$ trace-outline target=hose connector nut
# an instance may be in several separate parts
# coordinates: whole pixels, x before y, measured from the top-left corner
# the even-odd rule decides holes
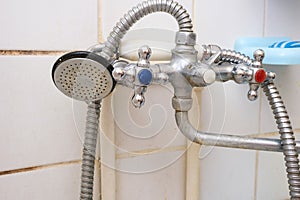
[[[177,32],[176,35],[176,39],[175,41],[177,45],[183,45],[194,46],[196,43],[196,34],[192,32]]]
[[[193,100],[190,98],[183,98],[173,97],[172,100],[172,104],[173,108],[177,111],[183,111],[181,112],[188,111],[192,108],[192,104]]]

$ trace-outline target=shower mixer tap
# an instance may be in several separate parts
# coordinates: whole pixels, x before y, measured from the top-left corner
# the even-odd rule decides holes
[[[168,76],[166,73],[160,72],[159,65],[151,66],[149,60],[152,52],[149,46],[145,45],[139,48],[138,53],[139,58],[137,64],[130,64],[125,61],[118,61],[113,64],[114,69],[112,74],[117,83],[131,88],[134,90],[134,93],[131,100],[134,107],[140,108],[144,105],[145,99],[144,95],[146,91],[148,86],[152,84],[164,84],[168,83]]]
[[[150,85],[155,84],[165,85],[170,82],[174,89],[174,96],[172,100],[172,105],[175,111],[175,120],[180,131],[190,140],[198,144],[235,148],[282,152],[285,157],[287,174],[291,199],[300,199],[300,175],[298,155],[300,151],[300,143],[295,141],[290,121],[285,107],[277,89],[274,84],[275,73],[264,71],[262,62],[265,54],[261,49],[254,52],[254,60],[236,51],[222,49],[215,45],[204,45],[202,54],[198,58],[198,53],[194,46],[196,45],[196,35],[193,31],[192,21],[186,10],[179,4],[172,0],[147,0],[134,7],[125,14],[115,26],[105,42],[91,47],[88,51],[72,52],[62,56],[54,65],[52,72],[52,77],[56,87],[66,95],[75,99],[84,101],[88,103],[88,112],[83,153],[81,188],[80,200],[92,200],[93,192],[93,184],[94,164],[101,100],[112,93],[116,84],[122,85],[133,89],[132,104],[137,108],[141,108],[145,102],[144,95]],[[242,136],[202,132],[193,127],[188,118],[188,112],[192,106],[192,87],[205,87],[217,81],[225,82],[231,80],[239,84],[249,84],[248,100],[253,100],[257,98],[258,89],[262,87],[270,103],[279,131],[281,139],[257,138]],[[153,12],[166,12],[175,18],[179,27],[175,40],[176,45],[172,52],[170,63],[150,64],[151,49],[147,46],[142,46],[138,51],[139,58],[137,63],[130,63],[119,58],[119,48],[121,40],[133,24],[143,17]]]
[[[256,50],[253,55],[254,61],[244,55],[237,52],[223,50],[230,56],[233,58],[221,59],[222,51],[220,47],[216,45],[203,45],[204,52],[203,61],[210,64],[213,68],[217,75],[217,80],[223,82],[227,81],[232,80],[239,84],[243,84],[248,83],[250,88],[248,92],[247,96],[250,101],[256,100],[258,95],[257,92],[261,84],[266,80],[268,75],[270,79],[274,79],[276,75],[272,72],[266,72],[262,67],[262,63],[264,56],[264,51],[260,49]],[[233,59],[237,57],[239,59]]]

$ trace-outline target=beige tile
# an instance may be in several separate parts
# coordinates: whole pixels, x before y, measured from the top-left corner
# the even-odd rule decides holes
[[[38,200],[42,199],[45,200],[51,200],[55,199],[62,200],[73,200],[79,198],[80,188],[80,164],[74,164],[62,166],[36,170],[27,172],[8,175],[0,176],[0,198],[7,200],[25,199]],[[95,189],[95,194],[94,199],[98,199],[99,194],[99,190],[96,188],[99,186],[96,182]]]
[[[245,1],[236,0],[218,1],[203,0],[199,1],[195,1],[195,30],[198,34],[198,44],[215,44],[219,45],[223,48],[233,48],[234,42],[238,37],[253,36],[262,36],[263,32],[263,21],[264,1],[260,0],[243,0]]]
[[[68,97],[62,94],[54,85],[52,81],[51,74],[52,65],[57,58],[48,56],[41,57],[25,56],[23,57],[0,57],[1,66],[0,73],[1,73],[0,86],[1,91],[0,106],[1,113],[0,116],[0,159],[3,161],[0,165],[0,171],[58,162],[81,159],[82,135],[84,129],[86,108],[85,103],[74,102]]]
[[[163,149],[175,146],[186,145],[186,140],[185,138],[178,129],[175,120],[174,111],[171,104],[171,99],[173,96],[173,90],[170,86],[166,87],[158,86],[152,86],[147,89],[147,91],[145,95],[146,101],[144,106],[140,109],[134,108],[131,103],[131,97],[133,93],[133,90],[125,87],[118,87],[114,92],[111,105],[114,116],[116,136],[116,146],[119,152],[130,152],[148,149]]]
[[[287,66],[270,66],[266,66],[267,70],[275,72],[277,76],[274,82],[281,96],[284,103],[289,114],[292,125],[294,129],[300,129],[300,109],[299,105],[300,93],[300,83],[298,79],[298,74],[300,70],[299,66],[295,65]],[[264,95],[262,98],[262,105],[261,118],[262,120],[261,125],[261,129],[262,133],[278,131],[276,127],[276,123],[271,109],[267,100]]]
[[[200,160],[200,200],[217,200],[221,199],[226,200],[238,199],[249,200],[254,200],[255,155],[255,151],[241,150],[218,148],[216,147],[202,156]]]
[[[204,89],[202,93],[201,115],[201,129],[204,131],[216,133],[223,133],[237,135],[242,135],[258,133],[259,119],[258,120],[259,110],[259,101],[257,100],[252,102],[247,99],[247,93],[249,89],[249,85],[239,85],[233,82],[229,82],[225,83],[216,83]]]
[[[177,157],[182,152],[173,152],[171,153],[161,153],[153,155],[147,155],[134,158],[122,159],[117,161],[121,170],[117,174],[117,200],[140,200],[165,199],[180,200],[185,199],[185,156]],[[167,159],[169,163],[165,163]],[[172,163],[170,161],[173,159]]]
[[[0,2],[0,22],[1,28],[0,49],[13,49],[46,50],[58,50],[81,49],[86,49],[97,42],[97,19],[97,0],[89,0],[85,1],[75,0],[66,0],[62,1],[58,0],[46,0],[42,1],[30,0],[26,1],[10,0],[5,0]]]
[[[288,185],[283,156],[282,153],[266,152],[260,152],[258,161],[257,184],[257,193],[256,200],[278,200],[289,199]]]
[[[79,199],[80,189],[81,163],[75,162],[71,163],[59,164],[55,166],[55,164],[47,165],[43,166],[39,166],[32,170],[19,171],[18,173],[0,176],[0,198],[8,200],[23,199],[30,199],[34,200],[43,199],[47,200],[54,199],[61,199],[68,200]],[[100,171],[99,164],[95,165],[94,183],[93,200],[100,200],[100,184],[99,173]]]
[[[299,27],[300,23],[299,20],[300,14],[298,9],[300,5],[300,2],[296,0],[291,0],[287,2],[284,2],[280,0],[267,0],[266,15],[266,22],[265,27],[267,36],[281,36],[290,37],[294,39],[299,39],[300,30]]]

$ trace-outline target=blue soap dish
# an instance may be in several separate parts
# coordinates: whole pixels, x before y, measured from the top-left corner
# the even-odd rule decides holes
[[[235,43],[234,49],[252,58],[253,58],[253,52],[258,49],[263,49],[265,52],[265,57],[263,63],[267,64],[278,65],[287,65],[300,64],[300,41],[294,41],[289,38],[285,37],[269,37],[261,38],[247,37],[242,38],[238,38]]]

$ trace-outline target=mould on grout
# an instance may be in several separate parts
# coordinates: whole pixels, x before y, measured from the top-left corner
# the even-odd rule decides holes
[[[81,163],[81,160],[72,160],[74,161],[69,161],[54,163],[42,165],[29,167],[17,169],[8,170],[4,171],[0,171],[0,176],[8,175],[13,174],[19,173],[23,173],[32,171],[45,169],[55,167],[59,167],[68,165],[77,164]]]
[[[65,53],[69,51],[56,50],[58,51],[39,50],[0,50],[0,55],[3,56],[15,56],[32,55],[39,55],[43,56],[52,55],[60,55]]]

